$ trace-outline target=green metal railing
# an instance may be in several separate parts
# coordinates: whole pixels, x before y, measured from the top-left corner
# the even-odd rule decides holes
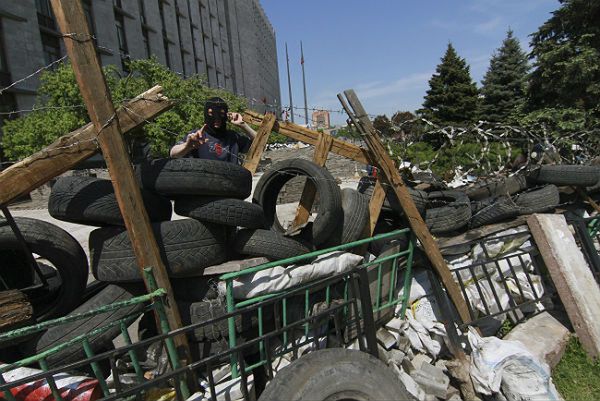
[[[151,293],[123,301],[117,302],[86,312],[55,319],[34,325],[0,334],[0,343],[6,341],[13,340],[41,332],[47,329],[119,309],[141,304],[149,304],[140,310],[131,313],[118,320],[114,321],[64,342],[37,354],[0,367],[0,385],[7,384],[2,374],[21,367],[27,367],[37,363],[43,372],[38,375],[26,378],[27,382],[43,379],[47,380],[53,396],[56,401],[63,401],[52,374],[47,374],[50,370],[47,360],[50,356],[55,354],[66,348],[81,344],[88,361],[75,364],[83,366],[89,365],[99,385],[104,398],[110,396],[108,384],[103,376],[95,354],[88,339],[100,334],[114,327],[119,327],[127,347],[133,344],[127,329],[129,325],[145,312],[154,310],[158,314],[159,328],[163,334],[169,333],[170,329],[166,315],[163,300],[166,292],[163,288],[158,288],[151,268],[145,268],[144,274],[148,282]],[[181,367],[173,337],[168,337],[164,340],[169,360],[174,370]],[[138,380],[144,381],[144,374],[136,353],[132,349],[128,353],[133,369]],[[180,391],[184,398],[189,397],[190,393],[184,378],[178,378],[177,383]],[[17,401],[8,388],[3,391],[5,399],[9,401]]]
[[[404,236],[408,236],[407,248],[381,258],[362,264],[357,268],[376,271],[376,293],[371,295],[372,306],[373,312],[379,312],[402,303],[400,316],[404,316],[407,309],[412,275],[412,264],[415,239],[409,228],[383,234],[330,248],[308,253],[298,256],[271,262],[237,272],[225,274],[219,278],[225,282],[227,307],[228,314],[242,308],[257,304],[292,291],[296,293],[302,292],[304,297],[303,304],[303,318],[307,320],[304,326],[304,341],[294,343],[295,348],[314,341],[308,337],[311,329],[308,319],[311,309],[310,297],[315,294],[315,284],[311,282],[279,292],[262,295],[243,300],[236,300],[234,296],[234,281],[242,277],[251,275],[264,270],[278,266],[285,266],[313,260],[319,256],[330,253],[354,249],[379,240],[390,240]],[[229,343],[231,349],[238,344],[238,335],[235,324],[235,318],[228,318]],[[269,363],[265,349],[265,343],[259,342],[260,360],[253,365],[244,367],[247,371]],[[281,300],[282,324],[284,328],[291,323],[288,319],[289,315],[289,302],[287,296]],[[262,307],[257,308],[258,332],[259,338],[265,334],[264,311]],[[404,269],[403,288],[402,295],[396,290],[402,258],[406,258]],[[329,308],[332,301],[332,286],[337,283],[326,283],[324,287],[324,301]],[[239,363],[235,354],[231,354],[231,361],[232,378],[239,377]],[[289,339],[288,332],[283,331],[283,345],[282,350],[272,356],[279,356],[290,352],[288,348]],[[389,276],[389,289],[386,295],[382,290],[384,283],[384,271],[386,263],[391,265],[388,272]],[[348,302],[349,280],[345,279],[343,283],[343,300]],[[344,320],[348,320],[348,309],[344,308]]]

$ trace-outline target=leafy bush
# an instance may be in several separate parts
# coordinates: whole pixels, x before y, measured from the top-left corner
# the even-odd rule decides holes
[[[144,60],[134,60],[129,63],[130,74],[124,77],[119,74],[114,66],[108,66],[103,69],[115,107],[156,85],[162,85],[164,95],[176,101],[175,107],[157,117],[153,122],[130,134],[135,138],[149,142],[153,156],[166,156],[171,146],[183,137],[187,132],[200,127],[204,124],[203,106],[206,100],[217,95],[227,101],[231,111],[240,112],[246,109],[246,100],[223,90],[208,87],[202,76],[195,76],[185,79],[164,67],[153,58]],[[11,160],[21,159],[50,144],[59,137],[72,131],[90,121],[70,64],[62,64],[56,70],[43,72],[36,102],[36,108],[46,108],[5,123],[2,144],[6,157]]]

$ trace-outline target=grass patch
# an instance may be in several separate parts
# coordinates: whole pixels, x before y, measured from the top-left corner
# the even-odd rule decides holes
[[[587,355],[577,338],[573,337],[570,341],[561,360],[552,373],[553,380],[558,390],[566,401],[600,400],[600,361],[593,362]]]

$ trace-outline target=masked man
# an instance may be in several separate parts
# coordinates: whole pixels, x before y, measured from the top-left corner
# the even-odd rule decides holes
[[[228,162],[240,164],[239,154],[247,152],[256,133],[250,126],[245,123],[239,113],[229,113],[227,103],[221,98],[216,97],[209,99],[205,104],[204,111],[205,125],[200,129],[189,132],[184,139],[171,148],[169,155],[173,158],[190,157]],[[245,135],[227,129],[227,121],[241,128]]]

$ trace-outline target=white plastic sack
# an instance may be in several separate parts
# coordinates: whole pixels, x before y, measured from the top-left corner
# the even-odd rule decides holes
[[[428,271],[424,269],[415,269],[413,272],[413,276],[412,278],[409,299],[409,305],[411,305],[416,301],[433,293],[432,285],[429,279]],[[398,298],[403,297],[405,288],[401,287],[398,292]]]
[[[319,256],[312,264],[298,266],[294,265],[286,267],[278,266],[240,277],[233,281],[233,294],[236,299],[247,299],[266,294],[279,292],[286,289],[321,278],[343,273],[352,269],[363,261],[363,257],[354,254],[338,251]],[[224,292],[225,282],[220,283]]]
[[[540,400],[562,400],[552,381],[548,365],[540,361],[519,342],[503,340],[495,337],[480,337],[474,329],[469,327],[468,339],[472,349],[470,373],[475,390],[480,394],[491,395],[502,391],[507,400],[511,401]]]

